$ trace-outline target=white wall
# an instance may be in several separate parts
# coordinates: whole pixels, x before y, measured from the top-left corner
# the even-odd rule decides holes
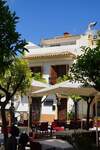
[[[50,68],[50,64],[46,63],[48,64],[44,64],[43,69],[43,78],[45,78],[48,84],[49,82],[49,76]]]
[[[52,95],[50,96],[53,101],[53,104],[48,106],[47,104],[45,107],[44,103],[42,103],[41,111],[42,114],[55,114],[57,108],[55,106],[55,110],[51,109],[54,108],[51,106],[55,105],[56,106],[57,101],[55,95]],[[43,102],[43,99],[45,98],[42,98],[42,102]]]
[[[87,102],[83,100],[80,100],[79,103],[79,109],[78,107],[79,111],[79,117],[82,118],[87,116]],[[92,111],[90,107],[90,116],[92,116]]]
[[[86,117],[87,113],[87,102],[83,100],[81,100],[78,102],[78,106],[79,118],[81,118]]]
[[[67,106],[67,111],[69,114],[72,110],[74,104],[73,100],[69,97],[68,99]]]

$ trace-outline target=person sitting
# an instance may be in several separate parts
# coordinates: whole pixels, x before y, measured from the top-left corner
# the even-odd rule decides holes
[[[19,143],[18,150],[25,150],[25,145],[26,147],[28,140],[29,142],[29,138],[26,132],[22,132],[24,133],[21,133],[19,140]]]
[[[9,135],[8,139],[7,140],[6,146],[6,150],[17,150],[17,139],[16,138],[19,134],[19,128],[17,126],[13,125],[12,125]]]

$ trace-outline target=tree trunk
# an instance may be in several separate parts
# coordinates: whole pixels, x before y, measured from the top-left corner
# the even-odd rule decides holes
[[[86,125],[86,129],[89,130],[89,124],[90,112],[90,104],[91,103],[87,102],[87,116]]]
[[[2,107],[1,105],[1,113],[2,125],[2,129],[4,136],[4,145],[6,148],[6,142],[8,137],[7,126],[6,116],[6,112],[5,107]]]
[[[76,101],[74,102],[75,108],[75,121],[77,121],[77,108],[78,102]]]
[[[78,102],[76,101],[74,101],[75,110],[74,114],[75,112],[74,117],[74,127],[76,130],[78,126],[77,117],[77,108]]]
[[[29,112],[30,116],[29,123],[30,128],[32,129],[32,104],[30,104],[30,108]]]
[[[11,126],[15,124],[15,111],[14,104],[15,103],[11,102],[10,112],[11,122]]]

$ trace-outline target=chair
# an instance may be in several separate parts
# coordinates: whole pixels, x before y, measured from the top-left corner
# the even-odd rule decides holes
[[[52,123],[52,130],[53,132],[60,131],[64,131],[64,125],[63,127],[60,123],[59,125],[59,122],[55,121],[53,122]]]
[[[39,126],[38,132],[39,131],[41,136],[43,137],[51,135],[48,133],[51,133],[48,123],[49,122],[41,122]]]
[[[48,132],[48,122],[41,122],[39,128],[40,126],[40,131],[43,132]]]

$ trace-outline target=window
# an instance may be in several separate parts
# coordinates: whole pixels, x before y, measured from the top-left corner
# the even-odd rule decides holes
[[[38,72],[42,73],[42,67],[40,66],[36,66],[38,67],[33,67],[29,68],[31,69],[33,73],[38,73]]]
[[[67,74],[65,73],[67,73],[69,69],[69,65],[68,64],[66,65],[61,65],[51,66],[51,71],[50,80],[50,84],[55,84],[58,77],[62,77],[62,76]]]

